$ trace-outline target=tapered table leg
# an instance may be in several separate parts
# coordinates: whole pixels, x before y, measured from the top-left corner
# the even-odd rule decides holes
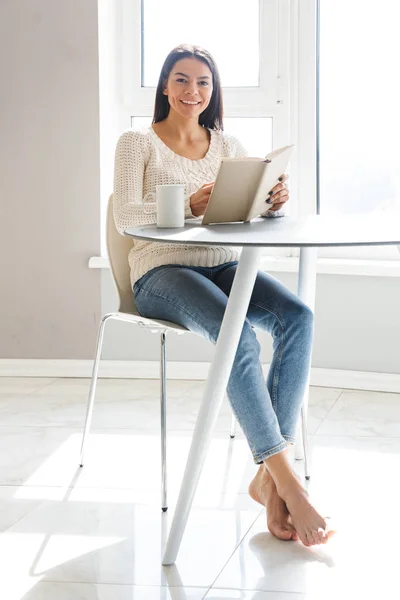
[[[243,249],[227,305],[216,346],[195,428],[184,475],[169,535],[163,560],[164,565],[174,564],[178,553],[193,500],[211,439],[216,420],[223,400],[246,316],[258,269],[262,248],[248,246]]]

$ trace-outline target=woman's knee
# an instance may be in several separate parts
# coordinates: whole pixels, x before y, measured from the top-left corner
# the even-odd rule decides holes
[[[287,318],[289,322],[288,325],[291,324],[306,329],[312,329],[314,322],[314,314],[310,307],[304,303],[301,299],[297,298],[292,304],[287,314]]]

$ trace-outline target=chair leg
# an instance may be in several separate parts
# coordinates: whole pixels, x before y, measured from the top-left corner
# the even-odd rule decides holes
[[[235,437],[236,433],[236,428],[237,422],[234,414],[232,412],[231,423],[230,434],[230,438],[232,439]]]
[[[301,409],[301,416],[302,436],[304,456],[304,460],[305,476],[306,480],[310,479],[309,465],[308,456],[308,443],[307,420],[307,411],[304,404]]]
[[[90,430],[93,408],[95,394],[102,348],[103,343],[104,331],[107,320],[112,317],[109,315],[105,315],[102,319],[99,327],[95,359],[93,366],[91,382],[87,407],[86,418],[82,442],[80,458],[80,467],[83,467],[84,463],[84,453],[85,443]]]
[[[161,451],[162,497],[162,511],[164,512],[168,510],[167,499],[167,475],[166,452],[166,373],[166,335],[164,331],[161,334],[161,391],[160,397],[161,405],[160,407],[161,411]]]

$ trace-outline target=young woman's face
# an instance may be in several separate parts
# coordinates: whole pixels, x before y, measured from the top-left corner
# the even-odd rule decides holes
[[[168,96],[168,100],[171,108],[185,118],[197,118],[206,108],[210,101],[213,89],[211,70],[204,62],[195,58],[184,58],[176,62],[170,73],[165,87],[163,93]]]

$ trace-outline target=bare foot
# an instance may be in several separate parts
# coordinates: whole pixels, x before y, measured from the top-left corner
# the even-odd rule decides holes
[[[307,492],[295,478],[293,482],[286,490],[279,490],[279,495],[284,501],[291,518],[294,527],[304,545],[309,546],[327,543],[330,537],[334,535],[335,531],[329,527],[327,522],[317,511],[310,502]]]
[[[279,496],[273,479],[264,465],[260,465],[259,470],[249,486],[249,494],[257,502],[266,507],[268,529],[274,535],[280,539],[285,540],[298,540],[298,536],[292,524],[288,510],[284,501]]]

